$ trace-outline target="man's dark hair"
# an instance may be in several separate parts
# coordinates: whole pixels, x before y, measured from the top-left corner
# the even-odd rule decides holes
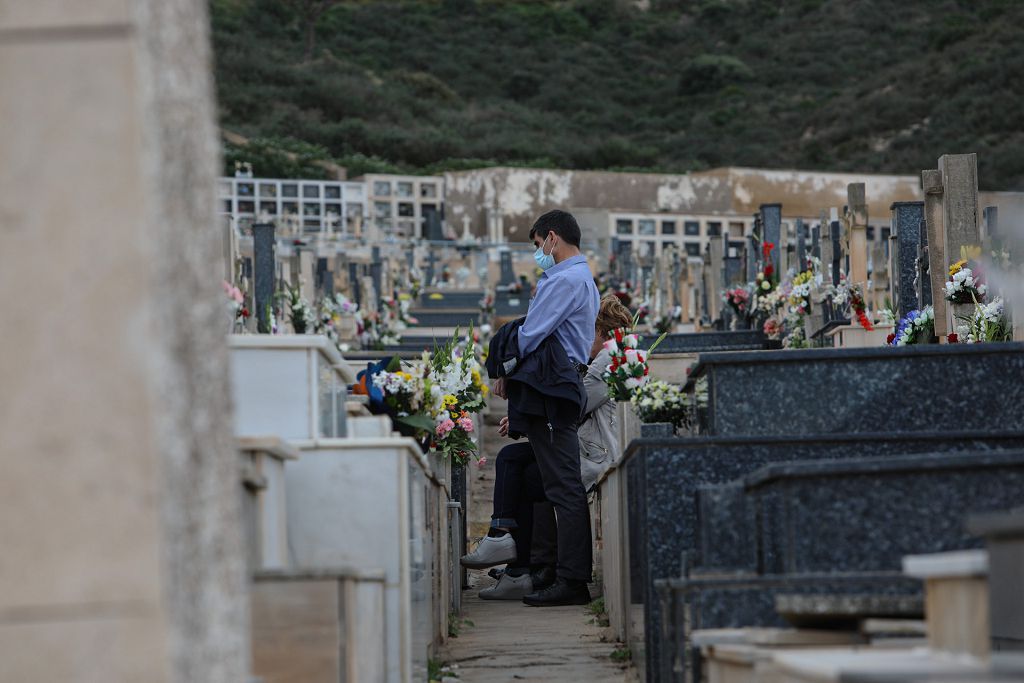
[[[546,212],[537,219],[530,231],[528,239],[532,240],[536,236],[544,240],[551,231],[572,246],[579,247],[581,240],[581,230],[575,218],[568,212],[556,209]]]

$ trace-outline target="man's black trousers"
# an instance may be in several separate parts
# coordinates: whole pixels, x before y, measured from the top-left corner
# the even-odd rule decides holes
[[[557,574],[560,578],[590,582],[592,575],[592,544],[589,512],[586,493],[581,480],[579,445],[576,426],[551,428],[544,417],[528,417],[527,422],[527,436],[533,449],[541,477],[546,498],[554,507],[557,520],[557,551],[558,561]]]

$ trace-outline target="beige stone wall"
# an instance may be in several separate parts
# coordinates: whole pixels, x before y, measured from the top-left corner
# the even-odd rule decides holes
[[[894,202],[921,199],[918,176],[905,176],[725,168],[682,175],[504,168],[490,168],[445,174],[447,221],[460,226],[468,216],[473,234],[487,237],[490,223],[500,216],[505,237],[512,241],[523,241],[535,217],[551,208],[583,207],[622,212],[651,213],[665,212],[682,215],[752,216],[763,203],[782,203],[784,218],[818,216],[823,208],[842,207],[846,202],[847,184],[865,181],[872,225],[889,224],[889,206]]]
[[[217,162],[206,10],[204,0],[17,0],[0,3],[0,208],[0,286],[4,327],[0,358],[0,454],[5,469],[0,481],[0,677],[5,681],[161,682],[242,681],[247,673],[245,581],[238,510],[239,494],[227,388],[224,309],[218,281],[223,270],[214,204]]]

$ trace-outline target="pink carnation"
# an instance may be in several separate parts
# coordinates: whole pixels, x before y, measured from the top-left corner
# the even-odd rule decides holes
[[[459,428],[468,433],[473,432],[473,423],[471,418],[467,417],[462,417],[457,420]]]
[[[447,418],[437,425],[436,430],[437,437],[442,439],[446,437],[450,431],[454,428],[455,424],[451,419]]]

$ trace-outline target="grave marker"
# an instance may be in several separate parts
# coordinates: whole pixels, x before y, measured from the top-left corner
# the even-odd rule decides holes
[[[945,344],[949,329],[947,306],[943,293],[947,274],[945,238],[943,211],[943,193],[942,174],[937,170],[922,170],[921,186],[925,196],[925,216],[928,245],[928,268],[933,301],[934,317],[934,332],[941,342]]]
[[[770,257],[777,276],[780,280],[784,274],[781,268],[781,257],[780,252],[784,247],[781,243],[781,204],[764,204],[760,206],[761,224],[763,229],[762,244],[769,243],[774,245]]]
[[[891,205],[893,233],[895,249],[893,260],[895,271],[892,277],[895,293],[894,304],[898,315],[901,319],[918,306],[920,297],[917,280],[919,274],[917,262],[922,233],[924,229],[924,202],[896,202]]]
[[[379,247],[375,246],[371,248],[371,260],[369,268],[370,276],[373,282],[375,292],[378,297],[383,295],[383,269],[381,261],[381,252]]]
[[[870,295],[867,288],[868,275],[867,270],[868,245],[867,238],[868,211],[865,194],[865,183],[850,183],[848,187],[848,247],[850,261],[848,279],[851,284],[860,284],[866,300]]]
[[[333,274],[329,267],[329,262],[327,258],[318,258],[316,272],[316,290],[323,295],[329,297],[333,296],[334,290]]]
[[[257,329],[258,333],[271,333],[271,328],[268,312],[273,306],[276,270],[275,261],[275,226],[271,223],[253,224],[254,276],[254,305],[256,309]]]
[[[828,252],[831,283],[838,287],[843,269],[844,254],[843,251],[843,236],[842,223],[837,220],[832,220],[829,225],[829,247]]]
[[[928,250],[928,233],[926,223],[922,221],[917,250],[916,269],[915,281],[918,294],[918,309],[921,310],[926,306],[933,305],[933,295],[929,273]]]
[[[348,277],[352,298],[356,304],[362,307],[363,301],[362,291],[360,285],[359,263],[351,262],[348,265]]]
[[[429,287],[434,285],[436,277],[435,271],[435,267],[438,262],[438,259],[433,249],[428,247],[426,261],[427,261],[425,275],[425,280],[424,284]]]
[[[299,258],[299,268],[300,278],[299,287],[300,295],[310,302],[315,298],[315,254],[308,249],[301,249],[298,254]]]
[[[807,261],[808,261],[806,248],[807,236],[808,231],[802,219],[797,219],[795,228],[796,234],[796,269],[798,273],[802,272],[808,268]]]
[[[744,254],[744,258],[746,281],[751,282],[755,280],[757,273],[757,263],[759,256],[759,245],[754,235],[752,234],[746,237],[746,246]]]
[[[976,248],[981,246],[978,206],[977,155],[973,154],[945,155],[939,158],[938,168],[942,175],[943,193],[943,222],[946,248],[944,270],[947,274],[949,265],[960,258],[965,248]],[[949,312],[948,328],[951,331],[956,329],[956,317],[972,315],[974,308],[974,304],[953,304],[946,307]]]
[[[707,276],[708,283],[707,292],[709,315],[712,323],[722,318],[721,293],[724,288],[724,245],[721,239],[716,239],[711,241],[708,247]]]

